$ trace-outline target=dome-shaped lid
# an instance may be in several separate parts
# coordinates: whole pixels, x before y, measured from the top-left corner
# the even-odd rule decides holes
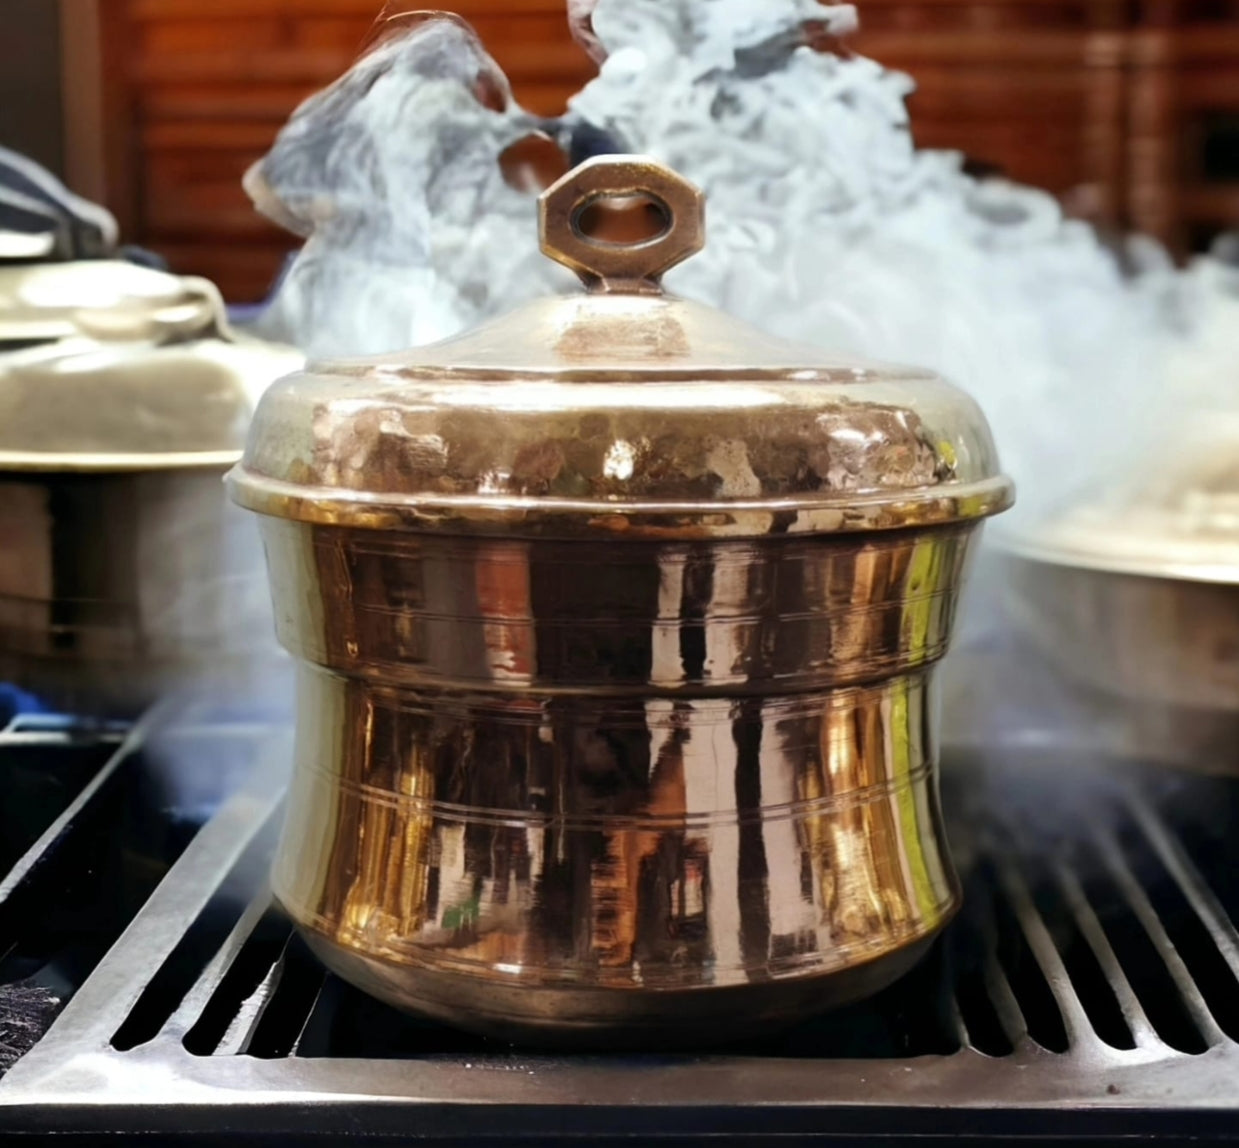
[[[1006,543],[1006,547],[1025,557],[1049,563],[1124,574],[1232,584],[1239,583],[1239,414],[1213,412],[1190,420],[1165,436],[1160,453],[1135,475],[1088,500],[1077,500],[1069,509]]]
[[[661,274],[700,249],[704,238],[702,195],[655,161],[639,157],[600,157],[582,165],[542,195],[539,211],[543,252],[579,273],[588,292],[536,302],[461,336],[407,353],[315,366],[270,388],[255,417],[243,462],[229,477],[235,500],[261,513],[305,521],[359,526],[579,536],[622,533],[627,537],[747,536],[892,528],[982,517],[1003,510],[1012,500],[985,420],[972,399],[930,372],[847,359],[770,338],[715,310],[661,293]],[[590,236],[585,229],[590,210],[602,201],[637,199],[654,205],[664,224],[656,238],[625,244]]]
[[[66,471],[137,470],[230,465],[239,459],[252,413],[265,386],[304,362],[295,350],[240,337],[229,330],[218,290],[207,280],[178,277],[121,261],[103,260],[0,267],[0,470]]]

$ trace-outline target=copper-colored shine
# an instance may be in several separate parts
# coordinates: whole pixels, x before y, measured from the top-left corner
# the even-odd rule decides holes
[[[274,888],[330,965],[398,1004],[489,1032],[614,1040],[612,1029],[673,1031],[688,1016],[730,1035],[874,990],[897,973],[954,912],[958,892],[938,824],[930,675],[947,642],[973,526],[848,538],[717,544],[552,543],[385,534],[263,520],[284,645],[302,660],[296,771]],[[700,992],[732,990],[709,1009]]]
[[[932,677],[950,638],[959,591],[981,519],[1010,502],[984,423],[967,398],[929,374],[818,360],[760,335],[740,360],[727,319],[657,293],[657,277],[701,235],[699,194],[647,160],[597,160],[547,192],[542,213],[553,255],[578,259],[592,294],[546,302],[456,342],[416,351],[416,361],[334,365],[269,391],[231,489],[261,517],[281,642],[300,662],[296,767],[273,886],[322,960],[350,981],[401,1007],[476,1030],[546,1043],[701,1042],[773,1029],[878,989],[908,969],[956,909],[959,890],[940,826]],[[656,196],[673,216],[662,239],[589,264],[598,243],[565,238],[563,226],[592,195]]]

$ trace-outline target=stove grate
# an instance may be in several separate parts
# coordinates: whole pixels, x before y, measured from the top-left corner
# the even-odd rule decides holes
[[[5,874],[0,880],[0,1027],[10,1030],[6,1051],[0,1051],[0,1075],[45,1033],[59,1011],[78,991],[190,843],[207,814],[201,802],[191,807],[166,785],[166,756],[172,749],[188,763],[196,737],[216,741],[228,735],[215,725],[154,739],[118,723],[78,723],[62,716],[25,714],[15,717],[0,735],[0,870]]]
[[[952,762],[944,795],[966,883],[966,909],[926,961],[890,990],[774,1040],[680,1055],[547,1056],[405,1018],[324,972],[272,902],[262,882],[275,842],[288,748],[284,732],[257,727],[197,741],[198,770],[234,779],[216,786],[218,806],[47,1034],[0,1085],[0,1125],[207,1134],[244,1115],[248,1128],[290,1135],[391,1135],[415,1121],[418,1137],[444,1142],[468,1134],[596,1138],[680,1129],[683,1135],[742,1134],[757,1110],[766,1115],[752,1135],[955,1134],[1119,1138],[1160,1127],[1218,1139],[1239,1135],[1239,888],[1239,843],[1229,831],[1239,811],[1239,782],[1166,776],[1128,764],[1103,769],[1039,759]]]

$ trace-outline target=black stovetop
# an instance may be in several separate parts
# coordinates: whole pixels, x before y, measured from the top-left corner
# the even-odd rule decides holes
[[[1137,1135],[1239,1139],[1239,843],[1239,782],[1168,774],[1126,763],[1081,760],[1046,750],[946,762],[944,792],[968,908],[927,960],[892,989],[774,1041],[680,1055],[547,1056],[406,1018],[324,972],[273,905],[263,883],[277,827],[290,741],[279,719],[201,702],[171,706],[133,727],[89,727],[26,714],[0,737],[0,1071],[0,1133],[62,1132],[114,1142],[115,1133],[224,1142],[239,1133],[284,1143],[374,1140],[444,1144],[513,1139],[559,1143],[819,1142],[957,1136],[1028,1143],[1051,1137],[1115,1141]]]

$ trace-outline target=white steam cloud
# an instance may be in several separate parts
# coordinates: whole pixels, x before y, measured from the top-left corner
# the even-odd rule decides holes
[[[914,83],[871,60],[815,51],[810,38],[848,32],[854,10],[805,0],[571,0],[573,26],[602,66],[559,123],[546,126],[510,101],[504,77],[467,27],[452,19],[425,22],[382,42],[337,83],[302,106],[246,182],[260,209],[309,236],[264,324],[319,357],[378,353],[442,338],[570,281],[537,253],[532,196],[505,183],[499,166],[503,150],[540,127],[565,140],[588,125],[627,150],[652,154],[702,186],[709,196],[709,242],[705,252],[668,276],[668,288],[742,317],[767,331],[845,351],[935,367],[977,396],[989,418],[1022,502],[994,531],[1014,531],[1121,474],[1155,469],[1179,414],[1233,401],[1239,357],[1239,271],[1222,258],[1201,259],[1181,273],[1151,240],[1134,240],[1118,253],[1040,190],[966,176],[958,154],[914,148],[905,101]],[[964,644],[991,644],[1002,629],[984,577]]]

